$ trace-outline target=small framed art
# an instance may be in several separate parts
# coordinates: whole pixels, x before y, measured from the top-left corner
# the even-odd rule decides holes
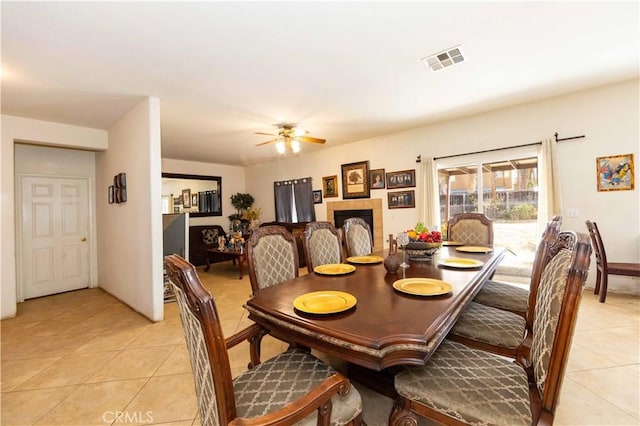
[[[321,204],[322,202],[322,191],[320,190],[314,190],[313,193],[313,200],[314,204]]]
[[[407,208],[415,208],[415,190],[406,190],[408,191],[387,192],[388,200],[388,209]]]
[[[385,168],[379,169],[370,170],[370,189],[385,189]]]
[[[415,187],[415,169],[407,170],[394,172],[390,172],[386,174],[387,188],[390,189],[402,188],[411,187]]]
[[[338,197],[337,185],[337,175],[332,176],[322,177],[324,197],[327,198],[334,197]]]
[[[604,191],[634,190],[634,167],[633,154],[625,154],[619,155],[599,157],[596,159],[597,177],[597,191]]]

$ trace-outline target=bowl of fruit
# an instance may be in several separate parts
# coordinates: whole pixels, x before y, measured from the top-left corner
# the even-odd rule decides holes
[[[441,232],[434,230],[431,231],[419,221],[413,229],[407,231],[407,235],[409,238],[409,242],[404,248],[410,260],[417,261],[429,261],[442,245],[442,236]]]

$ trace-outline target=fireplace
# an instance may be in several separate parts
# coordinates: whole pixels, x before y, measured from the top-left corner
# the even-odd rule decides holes
[[[374,245],[374,250],[382,250],[384,247],[384,233],[382,219],[382,200],[379,198],[373,198],[371,199],[345,200],[337,201],[331,201],[327,202],[326,221],[332,221],[334,225],[336,225],[334,212],[345,211],[353,211],[368,210],[372,211],[372,218],[373,226],[371,226],[371,222],[368,222],[371,227],[372,234]],[[350,213],[349,213],[346,218],[355,216]]]
[[[372,237],[375,241],[374,231],[373,214],[373,209],[358,209],[356,210],[334,210],[334,224],[336,228],[342,228],[345,220],[349,218],[357,217],[363,219],[369,226],[372,233]]]

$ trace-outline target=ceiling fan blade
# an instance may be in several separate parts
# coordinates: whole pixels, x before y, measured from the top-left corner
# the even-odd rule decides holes
[[[307,142],[314,143],[323,144],[327,141],[324,139],[317,138],[306,136],[300,136],[295,139],[297,139],[303,142]]]
[[[273,139],[262,143],[256,144],[256,146],[260,146],[276,142],[277,140],[278,139]]]
[[[254,134],[261,135],[277,136],[276,135],[276,134],[269,133],[263,132],[254,132]]]

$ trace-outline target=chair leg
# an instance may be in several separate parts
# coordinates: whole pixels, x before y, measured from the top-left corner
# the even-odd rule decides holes
[[[594,289],[594,293],[595,295],[599,294],[600,288],[601,286],[602,274],[599,268],[598,267],[597,272],[596,281]]]
[[[389,426],[418,426],[418,417],[403,405],[406,405],[402,403],[403,398],[400,398],[395,401],[392,409],[390,415],[388,423]]]
[[[602,280],[600,292],[599,301],[601,303],[605,303],[607,293],[608,283],[608,274],[602,274]]]

